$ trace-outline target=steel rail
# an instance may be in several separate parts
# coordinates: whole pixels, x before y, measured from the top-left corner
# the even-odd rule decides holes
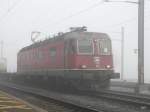
[[[19,91],[30,94],[37,96],[42,97],[48,100],[52,100],[57,103],[60,104],[61,104],[65,107],[69,109],[69,108],[73,110],[75,110],[75,112],[105,112],[104,110],[100,111],[93,108],[90,108],[90,106],[85,107],[85,106],[78,104],[70,102],[65,102],[64,100],[53,98],[55,97],[50,97],[47,95],[46,97],[46,94],[44,95],[41,94],[37,92],[38,93],[32,92],[34,91],[27,90],[23,88],[23,89],[12,86],[14,87],[12,87],[8,85],[3,84],[5,85],[3,85],[0,83],[1,86],[4,86],[8,88],[15,89],[17,91]],[[115,112],[113,111],[109,111],[110,112]],[[107,111],[106,112],[109,112]]]
[[[115,91],[105,90],[106,91],[96,92],[89,92],[85,91],[80,93],[78,93],[92,98],[101,99],[99,100],[104,99],[108,100],[121,103],[125,103],[126,106],[126,104],[128,105],[132,104],[133,106],[140,107],[138,106],[143,107],[143,106],[149,109],[150,105],[150,96],[145,96],[137,94],[132,94]],[[56,94],[56,97],[52,95],[49,94],[51,93],[44,92],[43,90],[43,92],[39,90],[29,89],[31,88],[27,89],[26,87],[24,88],[18,86],[12,85],[8,85],[10,84],[6,85],[4,85],[10,87],[17,90],[22,91],[33,94],[36,94],[43,97],[48,98],[49,98],[60,101],[60,100],[65,103],[67,104],[65,105],[69,104],[73,106],[80,107],[82,109],[87,109],[87,112],[123,112],[124,110],[123,111],[118,109],[119,110],[114,109],[110,110],[110,108],[106,108],[102,106],[102,108],[100,105],[100,110],[96,110],[98,109],[91,107],[93,106],[89,106],[84,104],[76,103],[69,101],[69,102],[64,99],[59,98],[55,98],[58,96]]]
[[[116,100],[128,103],[136,104],[134,105],[146,106],[150,107],[150,96],[146,95],[138,94],[123,92],[114,91],[110,90],[107,90],[99,92],[93,94],[93,96],[97,97],[106,98],[112,100]]]

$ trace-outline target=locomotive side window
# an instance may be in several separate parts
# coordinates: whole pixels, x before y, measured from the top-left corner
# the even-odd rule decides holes
[[[54,63],[56,59],[56,48],[50,48],[50,58],[52,63]]]
[[[38,57],[39,59],[43,59],[43,55],[42,51],[39,50],[38,53]]]
[[[43,53],[41,49],[39,47],[36,51],[36,58],[39,59],[43,59]]]
[[[111,55],[111,44],[110,40],[101,40],[99,41],[100,55]]]
[[[92,40],[84,39],[80,39],[80,41],[79,39],[77,43],[78,45],[78,53],[81,54],[93,54],[93,41]]]

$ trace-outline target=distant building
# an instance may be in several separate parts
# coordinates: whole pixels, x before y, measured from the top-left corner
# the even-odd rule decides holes
[[[3,73],[7,72],[7,62],[6,58],[0,58],[0,73]]]

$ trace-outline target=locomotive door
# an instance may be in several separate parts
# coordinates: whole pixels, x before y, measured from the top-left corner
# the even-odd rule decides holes
[[[68,49],[69,45],[67,39],[64,43],[64,68],[67,69],[68,67],[68,60],[69,56]]]
[[[65,41],[65,43],[64,47],[65,45],[64,50],[64,65],[65,69],[67,69],[72,68],[73,64],[73,60],[72,59],[75,52],[75,48],[74,41],[73,39],[70,39]]]

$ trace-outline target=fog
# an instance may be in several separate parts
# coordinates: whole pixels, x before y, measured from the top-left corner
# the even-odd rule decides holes
[[[137,80],[137,54],[134,49],[137,49],[137,42],[138,34],[137,36],[138,24],[137,22],[138,18],[138,4],[122,3],[118,3],[114,2],[110,3],[102,3],[101,0],[0,0],[0,40],[4,40],[4,55],[7,59],[8,63],[8,68],[7,68],[9,72],[16,72],[16,66],[17,52],[22,48],[26,46],[31,44],[31,31],[37,31],[41,32],[41,36],[37,39],[42,40],[50,35],[52,35],[58,32],[64,32],[68,31],[69,27],[78,26],[88,26],[88,31],[99,32],[104,32],[108,34],[112,40],[113,45],[114,63],[116,72],[120,72],[121,60],[121,27],[125,27],[125,37],[124,74],[124,79],[133,80]],[[145,0],[145,60],[145,78],[146,82],[150,82],[150,63],[149,59],[150,55],[149,51],[150,43],[149,45],[150,39],[149,37],[150,33],[150,0]],[[124,0],[117,0],[120,1]],[[133,1],[137,0],[130,0]]]

